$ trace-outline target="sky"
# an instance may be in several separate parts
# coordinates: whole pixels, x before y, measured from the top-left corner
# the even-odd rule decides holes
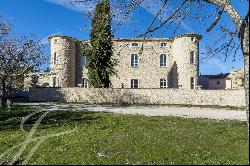
[[[35,34],[44,44],[46,48],[46,53],[49,57],[50,52],[47,38],[51,35],[57,34],[71,36],[81,40],[89,39],[90,28],[91,22],[89,18],[89,13],[92,12],[95,6],[94,0],[87,3],[70,5],[67,3],[75,0],[0,0],[0,15],[12,22],[13,26],[13,33],[20,35],[26,35]],[[209,33],[205,33],[205,28],[209,27],[214,18],[199,19],[195,16],[198,11],[200,17],[214,16],[216,9],[213,5],[205,5],[202,9],[197,7],[194,10],[190,16],[179,24],[173,24],[164,26],[159,30],[146,37],[170,38],[183,33],[197,33],[202,35],[203,37],[200,43],[200,55],[201,59],[200,64],[200,74],[216,74],[229,72],[234,68],[238,69],[243,67],[243,59],[241,51],[238,50],[235,57],[231,56],[225,61],[223,52],[212,57],[206,54],[206,48],[211,47],[215,47],[219,44],[224,42],[228,39],[226,37],[219,43],[215,43],[220,37],[217,29],[216,29]],[[119,0],[111,0],[112,13],[114,16],[112,23],[112,28],[115,29],[113,34],[115,38],[132,38],[136,37],[147,29],[158,10],[162,4],[162,0],[147,0],[131,11],[129,16],[124,17],[126,11],[122,10]],[[240,14],[244,15],[248,9],[248,3],[244,0],[230,0]],[[168,5],[165,10],[155,22],[156,26],[172,11],[176,8],[175,3]],[[220,21],[220,26],[232,29],[235,27],[232,22],[225,14]],[[179,30],[175,31],[176,27]],[[235,40],[236,43],[240,41]]]

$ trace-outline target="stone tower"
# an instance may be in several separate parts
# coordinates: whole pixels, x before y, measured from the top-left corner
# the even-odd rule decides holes
[[[57,35],[59,36],[53,36],[49,37],[49,40],[51,44],[51,75],[50,86],[55,87],[75,87],[76,85],[76,56],[77,40],[73,38],[65,36],[61,36]]]
[[[176,65],[177,71],[178,76],[176,81],[178,84],[178,88],[183,89],[197,89],[199,74],[199,41],[201,38],[201,36],[196,34],[186,34],[175,38],[173,42],[172,49],[172,53],[174,60],[174,65]]]

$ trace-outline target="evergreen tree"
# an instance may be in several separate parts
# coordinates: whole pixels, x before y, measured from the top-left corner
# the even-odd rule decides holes
[[[111,37],[112,39],[111,28],[110,3],[109,0],[102,0],[102,1],[98,3],[95,9],[94,16],[92,22],[92,28],[90,36],[90,45],[91,45],[90,49],[87,54],[88,59],[89,59],[87,67],[88,71],[88,75],[90,86],[96,88],[102,88],[102,87],[106,88],[110,87],[111,81],[110,82],[110,77],[115,74],[114,68],[115,64],[115,62],[112,58],[112,44]]]

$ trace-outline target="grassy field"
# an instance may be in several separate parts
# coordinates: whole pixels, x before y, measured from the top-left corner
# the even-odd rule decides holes
[[[248,164],[248,152],[247,126],[245,122],[229,121],[220,121],[200,119],[188,119],[172,117],[148,117],[132,115],[125,115],[106,113],[88,112],[84,111],[64,111],[52,112],[46,115],[34,135],[36,137],[68,131],[76,128],[75,132],[61,136],[49,138],[40,145],[29,162],[29,164]],[[33,124],[41,113],[30,118],[25,124],[25,132],[21,131],[19,126],[23,116],[35,111],[26,107],[18,107],[11,110],[0,110],[0,155],[10,148],[23,142],[27,136]],[[36,141],[29,144],[29,145],[21,156],[19,163],[23,161],[32,148],[36,145]],[[4,157],[4,161],[9,161],[20,148],[19,146],[11,153]]]

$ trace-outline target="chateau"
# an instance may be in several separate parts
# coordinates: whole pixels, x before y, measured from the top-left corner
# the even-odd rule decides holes
[[[112,88],[167,88],[190,89],[198,89],[199,69],[199,41],[202,37],[197,34],[185,34],[171,38],[147,38],[143,39],[139,38],[131,39],[114,39],[112,40],[114,59],[116,59],[118,63],[116,67],[117,75],[111,78]],[[26,81],[26,85],[35,80],[37,86],[46,87],[78,87],[89,88],[87,72],[86,68],[87,58],[80,55],[80,50],[79,41],[88,45],[89,41],[80,41],[71,37],[57,35],[49,37],[49,40],[51,44],[51,68],[49,72],[41,73],[31,73]]]

